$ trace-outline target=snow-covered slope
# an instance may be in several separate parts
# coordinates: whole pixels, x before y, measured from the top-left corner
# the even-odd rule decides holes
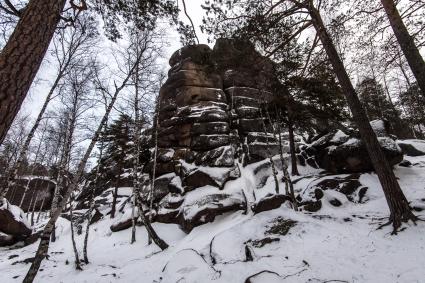
[[[368,187],[365,203],[356,203],[348,201],[345,195],[331,190],[324,191],[322,208],[316,213],[296,212],[284,205],[280,208],[255,215],[241,211],[220,216],[214,222],[197,227],[188,236],[175,224],[153,224],[158,233],[171,247],[162,253],[155,245],[147,246],[147,236],[143,227],[137,227],[137,243],[130,244],[130,230],[112,233],[109,228],[113,221],[106,217],[92,226],[89,242],[89,254],[90,264],[83,266],[83,271],[76,271],[73,264],[74,260],[70,237],[69,222],[61,217],[57,230],[58,240],[51,244],[48,259],[44,260],[35,282],[214,282],[244,282],[249,277],[251,282],[425,282],[425,222],[405,225],[406,229],[395,236],[390,235],[391,227],[375,230],[379,225],[386,221],[389,212],[376,175],[372,174],[362,174],[359,179],[361,184]],[[408,199],[417,210],[425,209],[425,156],[419,157],[407,157],[414,165],[410,167],[396,167],[395,172]],[[33,256],[38,243],[19,249],[0,248],[0,282],[21,282],[29,267],[25,260]],[[331,178],[336,176],[319,176],[319,171],[301,167],[304,178],[296,183],[296,189],[299,194],[322,178]],[[255,180],[247,167],[242,174],[243,180],[236,180],[228,186],[248,186],[255,184]],[[337,197],[343,205],[337,207],[331,205],[326,200]],[[268,186],[273,186],[272,180],[266,180],[265,190],[273,190]],[[83,238],[80,234],[76,239],[81,251]],[[424,218],[424,211],[414,212]]]

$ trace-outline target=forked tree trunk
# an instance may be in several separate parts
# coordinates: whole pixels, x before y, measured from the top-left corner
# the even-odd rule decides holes
[[[381,2],[387,15],[390,24],[400,46],[402,51],[405,56],[410,67],[422,92],[422,94],[425,98],[425,63],[418,49],[415,44],[413,37],[409,33],[397,9],[396,5],[393,0],[381,0]]]
[[[0,54],[0,144],[2,144],[6,134],[19,110],[24,100],[45,55],[60,19],[66,0],[30,0],[25,9],[14,31],[10,37],[6,45]]]
[[[376,173],[377,174],[383,189],[390,211],[389,223],[393,223],[393,233],[396,233],[402,222],[406,222],[410,220],[415,222],[417,218],[410,209],[409,204],[398,183],[394,173],[383,152],[375,133],[372,128],[364,111],[353,86],[331,38],[326,29],[319,12],[311,3],[307,6],[313,25],[322,43],[342,88],[353,116],[353,119],[357,125],[363,142],[364,142]]]

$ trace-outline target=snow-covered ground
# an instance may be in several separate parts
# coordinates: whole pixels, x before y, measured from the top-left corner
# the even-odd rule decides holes
[[[51,244],[48,259],[44,260],[37,276],[36,282],[174,282],[244,282],[249,277],[260,272],[251,282],[425,282],[425,222],[404,225],[405,229],[396,236],[390,235],[391,227],[375,230],[386,220],[389,210],[375,174],[361,174],[360,182],[369,188],[366,194],[367,201],[361,204],[348,201],[344,194],[326,189],[324,198],[338,198],[343,205],[336,207],[323,200],[323,208],[316,213],[296,212],[284,205],[278,209],[257,214],[238,212],[225,214],[217,218],[215,222],[196,227],[188,236],[173,224],[153,224],[158,233],[171,247],[162,252],[154,245],[147,246],[147,236],[143,227],[137,227],[137,243],[130,244],[130,230],[112,233],[109,228],[113,221],[106,217],[92,226],[89,242],[89,265],[83,265],[83,271],[74,270],[69,221],[60,218],[57,227],[57,241]],[[408,168],[396,166],[395,171],[406,197],[417,208],[425,208],[425,156],[417,157],[405,157],[414,165]],[[20,282],[30,266],[23,260],[33,257],[38,243],[20,249],[0,248],[0,282]],[[310,168],[301,168],[302,173],[310,175],[295,184],[298,194],[318,180],[318,171]],[[252,176],[245,167],[242,177],[247,179],[229,182],[229,186],[255,184]],[[84,235],[79,235],[76,240],[81,252]],[[425,219],[425,210],[415,213]],[[267,186],[272,186],[272,180],[267,180]]]

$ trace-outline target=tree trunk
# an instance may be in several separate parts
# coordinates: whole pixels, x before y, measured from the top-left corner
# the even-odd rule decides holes
[[[139,206],[139,213],[142,220],[149,236],[158,247],[162,250],[164,250],[168,248],[168,244],[163,240],[161,239],[153,228],[148,218],[146,218],[143,212],[142,203],[143,202],[139,199],[137,202]]]
[[[74,229],[73,220],[73,214],[72,201],[73,197],[72,196],[69,202],[70,210],[70,223],[71,237],[74,255],[75,257],[75,268],[78,270],[82,270],[80,263],[79,254],[76,246]]]
[[[95,205],[94,199],[96,190],[96,186],[98,182],[100,174],[101,161],[103,155],[104,143],[102,139],[100,147],[99,152],[98,164],[96,169],[95,178],[93,182],[93,187],[92,191],[90,195],[89,204],[89,209],[87,215],[87,222],[85,235],[84,239],[83,252],[84,261],[87,265],[89,263],[87,250],[89,233],[91,223],[92,213],[94,209]],[[105,124],[105,130],[107,126]]]
[[[112,220],[115,216],[116,208],[117,199],[118,189],[118,185],[116,185],[114,190],[113,197],[111,212],[110,217]]]
[[[144,214],[141,204],[138,205],[140,190],[140,184],[138,172],[139,168],[140,144],[140,132],[139,109],[139,73],[139,64],[136,65],[135,71],[135,75],[134,84],[135,88],[134,103],[135,121],[134,119],[134,149],[135,151],[133,155],[133,196],[132,219],[132,224],[131,243],[134,243],[136,240],[136,222],[138,218],[135,214],[136,207],[139,207],[138,215]],[[136,52],[138,52],[138,48],[137,48]],[[135,55],[138,56],[138,54]]]
[[[402,51],[405,56],[410,67],[422,92],[422,94],[425,98],[425,63],[419,51],[414,42],[414,39],[410,35],[401,17],[393,0],[381,0],[381,2],[387,15],[390,24],[400,46]]]
[[[288,123],[289,143],[290,148],[291,164],[291,171],[292,175],[296,176],[300,175],[298,171],[297,163],[297,159],[295,147],[294,132],[292,118],[291,119],[289,112],[288,115]]]
[[[30,0],[25,9],[14,31],[10,37],[6,45],[0,54],[0,144],[2,144],[8,130],[19,110],[24,100],[45,55],[60,19],[60,16],[65,4],[66,0]]]
[[[389,223],[393,223],[393,233],[396,233],[402,222],[406,222],[410,220],[416,221],[417,217],[412,213],[407,200],[403,193],[391,168],[382,150],[378,140],[371,126],[363,109],[353,86],[342,62],[321,18],[319,11],[311,5],[308,8],[313,24],[317,32],[335,72],[343,90],[353,116],[353,119],[357,125],[362,139],[365,144],[374,168],[382,186],[390,211],[390,216]]]
[[[155,145],[153,163],[152,175],[151,186],[149,196],[149,203],[150,201],[149,208],[149,222],[153,221],[152,220],[153,201],[154,197],[155,182],[156,176],[157,159],[158,145],[158,133],[159,123],[158,116],[159,118],[160,100],[158,95],[157,100],[155,117],[154,136]],[[151,244],[152,240],[149,236],[148,243],[149,244]]]

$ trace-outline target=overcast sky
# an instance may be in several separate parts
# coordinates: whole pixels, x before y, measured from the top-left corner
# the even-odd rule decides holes
[[[23,107],[21,111],[26,114],[30,114],[31,116],[36,117],[42,106],[50,86],[49,77],[54,77],[54,70],[48,61],[48,56],[47,56],[37,76],[38,80],[38,83],[32,87],[29,94],[24,102]],[[201,43],[207,43],[208,36],[201,33],[199,26],[201,23],[204,13],[204,12],[200,5],[205,1],[201,0],[186,0],[187,10],[193,21],[194,22],[197,34]],[[165,49],[165,57],[163,61],[165,71],[169,69],[168,60],[172,53],[181,47],[181,44],[179,38],[179,34],[174,29],[167,26],[167,32],[166,37],[169,42],[170,46]],[[180,20],[186,23],[189,23],[188,19],[182,11],[180,14]],[[179,6],[182,10],[181,0],[179,0]]]

